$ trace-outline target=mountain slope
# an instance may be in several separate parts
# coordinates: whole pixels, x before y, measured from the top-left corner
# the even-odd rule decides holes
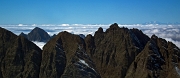
[[[137,56],[135,60],[131,65],[126,76],[126,78],[179,78],[180,76],[179,74],[178,76],[179,70],[180,61],[179,63],[180,57],[180,49],[172,43],[165,40],[161,38],[156,37],[158,36],[153,35],[146,45],[143,51]]]
[[[3,78],[12,78],[10,77],[17,78],[28,78],[26,77],[33,78],[38,78],[40,69],[41,57],[41,49],[33,43],[23,37],[16,36],[16,35],[9,31],[5,29],[1,28],[0,29],[0,77]]]
[[[134,60],[136,56],[139,52],[140,53],[144,46],[144,44],[146,44],[149,39],[149,38],[140,31],[136,29],[130,30],[126,28],[119,28],[117,24],[116,23],[112,25],[111,25],[109,29],[107,29],[104,33],[102,28],[99,28],[97,32],[96,30],[94,37],[93,37],[90,35],[89,35],[85,38],[86,44],[86,49],[89,51],[87,51],[95,63],[96,66],[102,78],[115,78],[119,77],[122,78],[126,75],[126,71],[127,71],[130,65]],[[138,35],[140,36],[135,36]],[[137,32],[139,33],[136,33]]]
[[[84,41],[80,36],[71,34],[67,32],[62,32],[60,33],[49,41],[43,48],[42,57],[43,58],[41,64],[40,78],[55,78],[59,77],[64,78],[70,78],[68,77],[75,78],[79,77],[82,78],[100,78],[99,74],[96,71],[96,69],[93,62],[89,56],[87,54],[85,50],[85,45]]]
[[[28,39],[28,35],[27,35],[22,32],[21,33],[19,36],[22,36]]]

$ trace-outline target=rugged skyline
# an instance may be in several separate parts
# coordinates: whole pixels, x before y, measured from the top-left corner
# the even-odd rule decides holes
[[[171,42],[165,40],[154,35],[150,37],[144,34],[141,30],[137,29],[129,29],[125,27],[119,27],[117,23],[114,23],[104,32],[101,26],[95,33],[94,36],[90,34],[83,38],[78,35],[72,34],[66,31],[60,32],[55,36],[48,41],[41,51],[37,46],[30,41],[25,38],[21,36],[18,36],[13,33],[12,32],[0,27],[0,59],[0,77],[3,78],[11,77],[18,78],[70,78],[68,77],[75,78],[79,78],[77,77],[84,78],[179,78],[180,76],[179,67],[180,69],[180,49],[175,45]]]

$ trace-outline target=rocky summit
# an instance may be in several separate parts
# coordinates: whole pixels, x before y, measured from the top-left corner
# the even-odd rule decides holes
[[[119,27],[117,23],[113,23],[108,29],[104,31],[101,27],[95,32],[94,36],[90,34],[86,36],[72,34],[68,32],[64,31],[59,33],[50,39],[45,45],[42,50],[40,49],[34,44],[30,41],[26,39],[26,35],[22,33],[23,37],[14,35],[13,33],[5,29],[0,28],[0,77],[3,78],[180,78],[180,49],[175,45],[171,42],[169,42],[164,39],[160,38],[155,35],[151,35],[151,39],[140,30],[136,29],[129,29],[125,27]]]

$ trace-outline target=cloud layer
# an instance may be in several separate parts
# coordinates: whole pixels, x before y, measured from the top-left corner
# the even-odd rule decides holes
[[[43,46],[47,43],[41,42],[33,41],[33,43],[37,45],[39,48],[43,49]]]
[[[20,24],[16,25],[0,25],[0,27],[6,28],[7,29],[13,32],[17,35],[18,35],[22,32],[24,32],[26,34],[30,32],[33,28],[38,27],[42,28],[43,29],[48,32],[51,36],[55,34],[59,34],[58,33],[63,31],[67,31],[74,34],[85,34],[83,35],[91,34],[93,35],[95,31],[97,31],[98,28],[101,27],[105,30],[104,31],[108,28],[109,28],[110,24],[106,25],[100,24],[85,24],[87,25],[79,24],[63,24],[55,25],[51,24],[35,25],[37,24],[27,25]],[[153,24],[143,25],[139,24],[129,25],[123,25],[119,24],[120,27],[126,27],[130,29],[135,28],[137,28],[141,30],[147,35],[150,37],[154,34],[158,36],[159,37],[166,39],[168,41],[170,41],[177,45],[179,48],[180,46],[180,25],[163,25]],[[33,42],[38,45],[42,48],[42,46],[46,43]]]

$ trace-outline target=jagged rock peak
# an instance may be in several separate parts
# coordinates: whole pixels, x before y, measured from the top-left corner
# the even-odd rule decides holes
[[[98,28],[99,29],[95,32],[98,33],[103,33],[103,28],[102,27]]]
[[[129,29],[125,27],[119,27],[117,23],[112,24],[105,32],[107,33],[110,32],[120,31],[118,30],[122,31],[121,30],[125,32],[125,33],[129,32]]]
[[[141,51],[144,47],[144,46],[148,41],[149,40],[148,36],[147,36],[138,30],[132,30],[132,31],[129,29],[124,27],[120,28],[117,23],[113,24],[103,33],[96,33],[95,33],[94,37],[88,36],[85,38],[86,46],[86,50],[95,63],[96,66],[102,78],[107,78],[105,77],[114,78],[119,78],[117,77],[123,78],[125,77],[127,70],[130,65],[134,60],[135,58]],[[96,31],[98,32],[100,30]],[[145,41],[140,41],[143,40]],[[120,70],[117,70],[118,69]]]
[[[23,36],[23,37],[27,38],[27,34],[24,34],[22,31],[19,36]]]
[[[151,36],[151,39],[155,39],[155,40],[159,38],[154,34]]]
[[[111,25],[110,28],[110,29],[114,29],[119,28],[118,24],[116,23],[115,23]]]

